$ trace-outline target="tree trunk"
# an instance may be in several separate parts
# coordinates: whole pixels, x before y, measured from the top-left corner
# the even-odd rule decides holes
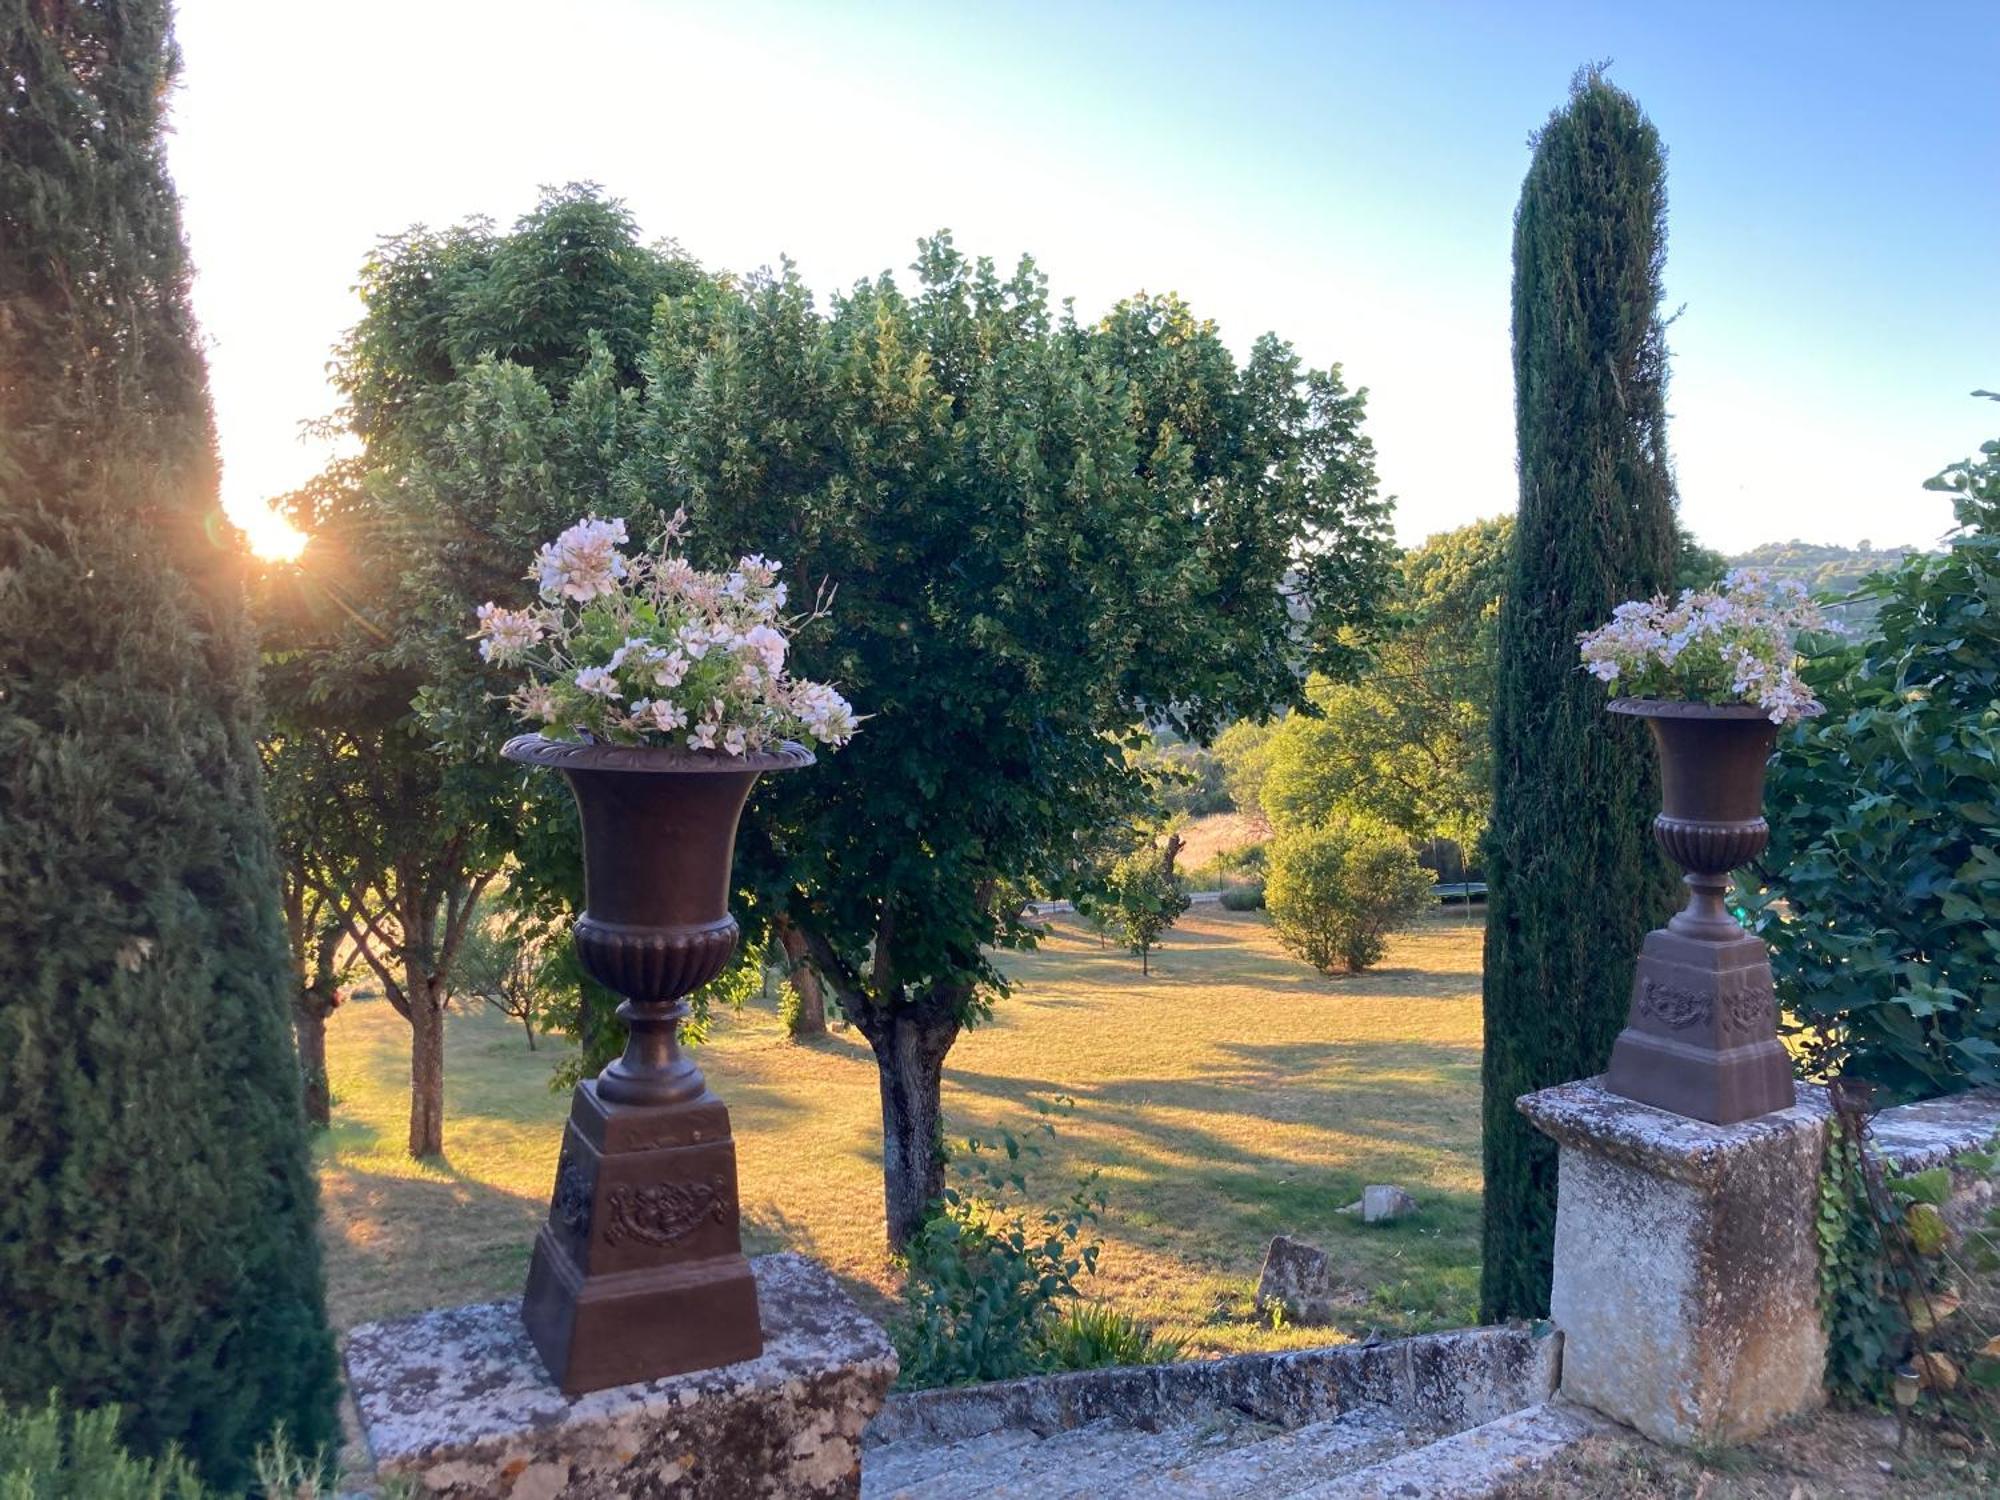
[[[879,1007],[872,1004],[851,1018],[869,1041],[877,1060],[884,1133],[885,1220],[890,1249],[903,1250],[943,1192],[941,1081],[943,1061],[960,1030],[959,1008],[947,998],[931,997],[917,1003]]]
[[[787,960],[788,978],[799,997],[799,1015],[791,1031],[795,1038],[824,1036],[827,1030],[824,991],[819,977],[807,961],[808,947],[803,935],[788,919],[780,918],[774,924],[777,937]]]
[[[412,1030],[411,1078],[412,1082],[410,1125],[408,1151],[413,1158],[435,1157],[443,1153],[444,1097],[444,994],[431,977],[414,971],[409,976],[410,1023]]]
[[[1149,945],[1142,945],[1140,949],[1142,960],[1142,976],[1149,977]]]
[[[537,1050],[537,1040],[533,1024],[532,1011],[524,1011],[520,1018],[527,1036],[528,1045],[531,1052]]]
[[[331,995],[315,988],[295,990],[292,1005],[294,1029],[302,1078],[304,1108],[309,1122],[318,1127],[330,1126],[330,1094],[326,1063],[326,1021],[333,1008]]]

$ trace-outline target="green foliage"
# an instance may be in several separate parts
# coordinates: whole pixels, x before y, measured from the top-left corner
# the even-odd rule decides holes
[[[536,1031],[560,985],[560,966],[553,961],[553,950],[562,943],[567,934],[540,926],[527,919],[507,920],[483,908],[475,913],[463,943],[453,975],[453,996],[488,1005],[521,1023],[531,1050],[536,1046]]]
[[[1263,783],[1268,774],[1274,734],[1279,725],[1245,719],[1233,723],[1214,740],[1212,751],[1222,768],[1224,787],[1234,806],[1242,811],[1263,814]]]
[[[2000,1386],[2000,1341],[1972,1314],[1973,1305],[1988,1311],[2000,1263],[2000,1210],[1989,1210],[1986,1224],[1971,1223],[1960,1232],[1948,1228],[1942,1209],[1952,1195],[1954,1171],[1990,1174],[1999,1159],[1988,1153],[1962,1153],[1951,1165],[1905,1175],[1886,1164],[1856,1132],[1858,1116],[1844,1112],[1833,1120],[1820,1180],[1818,1217],[1822,1317],[1828,1336],[1826,1384],[1834,1396],[1863,1405],[1887,1405],[1895,1366],[1911,1359],[1921,1369],[1935,1350],[1962,1368],[1974,1390]],[[1949,1391],[1933,1388],[1932,1400],[1945,1402]]]
[[[1267,901],[1266,886],[1261,882],[1225,888],[1221,894],[1220,903],[1225,910],[1236,912],[1264,909]]]
[[[0,14],[0,616],[0,1154],[0,1401],[123,1407],[123,1436],[136,1454],[160,1454],[177,1441],[211,1483],[242,1479],[256,1441],[280,1420],[315,1443],[333,1432],[336,1365],[324,1317],[314,1188],[288,1019],[290,983],[270,826],[258,795],[253,648],[242,609],[246,556],[219,509],[211,416],[177,201],[164,167],[163,117],[177,57],[166,4],[44,5],[6,0]]]
[[[1896,1272],[1886,1253],[1884,1229],[1870,1208],[1863,1158],[1864,1147],[1838,1119],[1832,1123],[1820,1179],[1816,1227],[1820,1258],[1822,1320],[1828,1335],[1826,1382],[1830,1391],[1849,1400],[1874,1403],[1887,1398],[1892,1368],[1901,1357],[1910,1332],[1902,1305],[1892,1286]]]
[[[1142,969],[1149,973],[1148,953],[1189,905],[1189,898],[1168,868],[1166,851],[1149,842],[1119,858],[1110,870],[1108,911],[1113,924],[1133,951],[1142,956]]]
[[[857,744],[807,775],[770,779],[756,791],[738,850],[739,918],[790,917],[835,1000],[902,1080],[884,1088],[891,1236],[905,1234],[936,1190],[936,1075],[949,1044],[1004,988],[989,952],[1035,935],[997,895],[1001,883],[1066,894],[1081,880],[1080,836],[1128,821],[1145,800],[1144,778],[1122,754],[1133,723],[1153,721],[1198,742],[1235,717],[1266,715],[1297,698],[1302,659],[1336,667],[1353,661],[1346,633],[1372,615],[1389,546],[1358,394],[1267,336],[1239,364],[1215,329],[1171,297],[1136,297],[1087,325],[1052,307],[1032,262],[1005,278],[940,237],[920,245],[913,279],[864,281],[821,309],[792,270],[731,281],[641,248],[617,206],[574,191],[505,237],[482,225],[391,241],[362,278],[368,312],[340,362],[375,495],[395,505],[425,595],[403,616],[426,635],[423,708],[430,729],[468,763],[491,760],[507,727],[463,641],[476,602],[523,603],[525,551],[586,512],[622,517],[637,536],[663,511],[685,506],[710,564],[755,551],[782,557],[801,602],[825,580],[839,585],[839,619],[802,630],[793,657],[801,674],[838,682],[871,722]],[[569,812],[534,790],[509,831],[522,871],[509,899],[574,906],[576,859]],[[564,302],[531,300],[559,271]],[[575,239],[547,231],[575,218]]]
[[[993,1141],[971,1136],[947,1160],[953,1179],[909,1243],[903,1257],[906,1276],[905,1309],[889,1328],[901,1362],[900,1385],[917,1388],[1013,1378],[1053,1367],[1050,1340],[1065,1304],[1078,1298],[1077,1278],[1095,1271],[1100,1245],[1084,1239],[1086,1227],[1096,1222],[1105,1200],[1089,1177],[1058,1207],[1038,1212],[1027,1202],[1026,1166],[1043,1153],[1043,1141],[1054,1133],[1046,1118],[1026,1141],[1006,1131]]]
[[[787,978],[780,988],[778,1011],[780,1022],[787,1036],[796,1038],[805,1031],[805,1001],[793,979]]]
[[[1265,898],[1281,943],[1323,973],[1358,972],[1377,962],[1385,951],[1387,934],[1416,917],[1430,904],[1431,878],[1418,864],[1404,837],[1387,825],[1358,817],[1336,817],[1324,823],[1288,829],[1275,840]]]
[[[1442,837],[1468,847],[1482,834],[1490,808],[1488,734],[1491,715],[1495,633],[1512,521],[1502,517],[1435,536],[1400,559],[1390,609],[1375,646],[1372,670],[1350,684],[1314,677],[1305,689],[1313,711],[1291,715],[1271,731],[1261,757],[1260,804],[1275,828],[1320,823],[1338,814],[1358,813],[1391,823],[1415,843]]]
[[[1176,1362],[1185,1356],[1185,1340],[1157,1334],[1152,1328],[1106,1304],[1072,1302],[1047,1324],[1040,1338],[1042,1368],[1062,1371]]]
[[[516,727],[491,694],[512,684],[481,670],[465,644],[476,604],[521,591],[522,558],[587,511],[614,506],[637,537],[656,534],[665,516],[629,484],[603,489],[604,467],[630,443],[631,400],[658,299],[690,290],[702,273],[672,246],[640,247],[630,215],[586,186],[553,189],[507,234],[482,219],[443,232],[419,228],[384,241],[360,271],[364,316],[335,352],[332,376],[345,401],[339,418],[362,446],[283,503],[312,544],[266,603],[269,694],[277,729],[312,751],[299,773],[328,817],[322,862],[341,876],[329,882],[380,985],[413,1030],[412,1154],[442,1149],[442,1009],[473,906],[510,854],[515,861],[503,899],[516,918],[543,930],[563,927],[581,906],[580,836],[561,778],[524,773],[498,759],[498,744]],[[617,1002],[572,965],[551,974],[570,990],[560,1011],[589,1055],[615,1055],[623,1032],[610,1016]]]
[[[1152,783],[1159,811],[1170,817],[1191,818],[1233,810],[1235,805],[1226,784],[1223,763],[1213,751],[1173,736],[1169,731],[1148,731],[1144,744],[1127,750],[1127,763]]]
[[[1660,305],[1665,243],[1665,161],[1656,131],[1631,98],[1588,69],[1538,136],[1515,219],[1513,325],[1520,502],[1500,617],[1492,729],[1493,815],[1482,861],[1490,890],[1485,952],[1484,1155],[1486,1194],[1482,1318],[1546,1315],[1556,1187],[1556,1148],[1516,1113],[1520,1094],[1601,1071],[1627,1010],[1633,965],[1643,935],[1671,910],[1675,880],[1648,833],[1658,806],[1655,758],[1639,725],[1604,713],[1602,688],[1576,668],[1576,640],[1628,599],[1649,597],[1672,586],[1679,542],[1667,448],[1667,351]]]
[[[0,1500],[204,1500],[212,1493],[202,1484],[192,1467],[172,1448],[155,1460],[132,1457],[119,1437],[121,1413],[115,1404],[69,1415],[53,1395],[43,1408],[18,1410],[0,1405]]]
[[[1875,637],[1821,667],[1813,683],[1830,710],[1787,736],[1774,763],[1768,802],[1773,832],[1769,851],[1738,893],[1772,948],[1774,974],[1789,1023],[1804,1035],[1811,1067],[1869,1078],[1893,1098],[1914,1098],[2000,1080],[2000,665],[2000,441],[1933,482],[1956,493],[1960,528],[1943,554],[1917,554],[1862,587],[1877,606]]]

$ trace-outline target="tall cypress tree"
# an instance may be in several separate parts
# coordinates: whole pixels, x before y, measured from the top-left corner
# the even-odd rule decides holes
[[[160,139],[164,105],[177,57],[163,0],[0,0],[0,931],[0,1399],[39,1404],[53,1388],[75,1406],[122,1403],[136,1448],[180,1442],[214,1482],[235,1484],[275,1422],[309,1447],[333,1436],[336,1378],[315,1232],[316,1200],[287,1020],[287,967],[271,839],[258,788],[251,644],[244,619],[240,541],[221,518],[207,381],[188,301],[188,262]]]
[[[1516,1114],[1519,1094],[1601,1072],[1625,1016],[1640,939],[1671,909],[1675,877],[1650,844],[1649,823],[1658,806],[1655,762],[1641,725],[1605,713],[1603,689],[1578,669],[1577,634],[1604,622],[1617,603],[1669,587],[1678,537],[1666,439],[1667,351],[1659,308],[1665,244],[1665,158],[1656,131],[1632,99],[1590,68],[1537,137],[1515,220],[1513,312],[1520,509],[1500,623],[1493,736],[1494,806],[1485,859],[1491,893],[1485,953],[1483,1316],[1490,1319],[1547,1313],[1556,1185],[1555,1148]]]

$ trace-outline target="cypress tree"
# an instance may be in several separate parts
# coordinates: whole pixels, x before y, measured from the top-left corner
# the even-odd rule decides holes
[[[160,127],[177,56],[163,0],[0,0],[0,768],[0,1401],[39,1406],[53,1389],[73,1408],[119,1402],[132,1446],[151,1453],[178,1441],[214,1483],[241,1483],[255,1447],[279,1421],[308,1449],[333,1437],[336,1372],[324,1314],[314,1187],[287,1020],[287,966],[271,837],[258,790],[252,641],[245,625],[240,539],[221,519],[207,378],[191,316],[179,207],[165,169]]]
[[[1604,690],[1578,668],[1577,635],[1605,621],[1616,603],[1669,588],[1677,543],[1674,494],[1666,447],[1666,346],[1659,308],[1665,244],[1665,158],[1656,131],[1631,98],[1589,68],[1573,82],[1570,99],[1537,136],[1515,219],[1512,311],[1520,502],[1500,623],[1493,729],[1494,805],[1485,857],[1490,896],[1485,952],[1483,1316],[1490,1320],[1547,1313],[1556,1185],[1556,1149],[1516,1114],[1520,1094],[1601,1072],[1626,1014],[1640,939],[1671,910],[1675,876],[1650,843],[1649,824],[1658,807],[1655,762],[1642,725],[1606,714]]]

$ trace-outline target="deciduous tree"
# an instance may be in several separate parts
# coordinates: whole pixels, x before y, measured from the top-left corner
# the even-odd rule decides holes
[[[344,353],[355,424],[413,516],[412,569],[426,580],[425,720],[468,763],[497,753],[494,687],[464,642],[475,603],[525,601],[522,558],[585,512],[623,518],[635,539],[684,506],[709,563],[756,551],[785,561],[796,601],[837,585],[835,612],[797,637],[800,671],[839,684],[871,719],[852,747],[809,773],[760,786],[745,819],[737,863],[747,943],[784,916],[840,1010],[872,1044],[882,1076],[887,1223],[899,1244],[939,1192],[939,1079],[948,1047],[1005,987],[987,951],[1033,940],[1005,890],[1073,888],[1091,832],[1127,821],[1143,799],[1143,778],[1123,758],[1131,725],[1153,718],[1199,741],[1229,719],[1291,702],[1308,662],[1347,663],[1345,628],[1375,607],[1388,546],[1358,394],[1266,337],[1240,366],[1214,331],[1172,298],[1136,298],[1093,326],[1054,311],[1032,265],[1006,280],[941,239],[925,244],[910,293],[884,275],[819,308],[792,272],[733,281],[638,245],[617,207],[587,194],[558,198],[509,237],[474,229],[393,241],[363,284],[370,312]],[[485,267],[510,257],[561,263],[568,219],[584,285],[650,284],[651,325],[634,344],[628,298],[577,301],[573,320],[526,341],[536,364],[495,342],[440,336],[479,317],[534,323],[542,310]],[[572,820],[556,789],[533,793],[512,830],[520,894],[572,904],[581,896]]]

